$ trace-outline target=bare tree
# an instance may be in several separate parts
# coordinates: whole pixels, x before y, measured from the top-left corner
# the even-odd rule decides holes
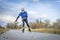
[[[7,23],[6,27],[9,28],[13,28],[13,29],[17,27],[17,24],[15,23]]]
[[[44,20],[45,27],[47,27],[47,29],[50,25],[50,20],[46,19],[47,20]]]

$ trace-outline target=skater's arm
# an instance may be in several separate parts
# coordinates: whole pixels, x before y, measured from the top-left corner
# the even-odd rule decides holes
[[[20,16],[22,14],[19,14],[15,21],[16,22]]]
[[[28,13],[26,12],[27,13],[27,17],[28,17]]]
[[[25,14],[26,12],[26,17],[28,17],[28,13],[26,11]]]

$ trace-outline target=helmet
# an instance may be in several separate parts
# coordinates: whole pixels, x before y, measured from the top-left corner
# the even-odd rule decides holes
[[[24,8],[21,8],[21,11],[24,11]]]

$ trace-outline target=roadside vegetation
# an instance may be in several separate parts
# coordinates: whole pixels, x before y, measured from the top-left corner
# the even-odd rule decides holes
[[[3,27],[2,28],[0,24],[0,34],[2,34],[8,31],[8,29]]]
[[[60,19],[58,19],[54,22],[51,23],[50,20],[47,19],[43,21],[41,20],[36,20],[36,22],[32,23],[31,21],[30,25],[33,32],[42,32],[49,33],[60,34]]]
[[[40,19],[39,21],[37,18],[36,22],[30,22],[29,24],[31,28],[32,32],[40,32],[49,33],[60,34],[60,19],[58,19],[55,21],[51,23],[50,20],[47,19],[43,21]],[[21,23],[19,26],[17,23],[7,23],[6,28],[5,28],[0,25],[0,34],[1,34],[11,29],[18,29],[18,30],[22,28],[22,27]]]

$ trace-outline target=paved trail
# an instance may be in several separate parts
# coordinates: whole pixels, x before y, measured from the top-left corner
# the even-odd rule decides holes
[[[0,40],[60,40],[60,35],[55,34],[43,33],[31,32],[26,31],[23,33],[19,30],[9,30],[9,31],[1,35],[0,36]]]

